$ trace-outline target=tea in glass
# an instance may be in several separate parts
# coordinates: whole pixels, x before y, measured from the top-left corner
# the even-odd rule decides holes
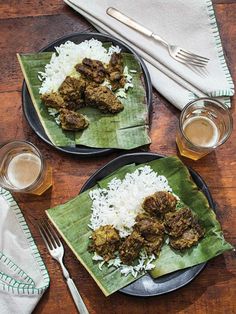
[[[11,191],[29,193],[33,194],[40,195],[52,186],[52,170],[46,163],[38,149],[32,144],[28,142],[24,141],[15,141],[7,144],[3,146],[0,150],[0,163],[1,167],[0,178],[0,185],[5,188]]]
[[[181,155],[192,159],[197,160],[203,157],[222,144],[228,139],[232,131],[233,122],[232,117],[227,107],[225,107],[222,103],[210,98],[200,98],[188,104],[182,111],[179,122],[179,129],[177,134],[176,141],[178,147]]]

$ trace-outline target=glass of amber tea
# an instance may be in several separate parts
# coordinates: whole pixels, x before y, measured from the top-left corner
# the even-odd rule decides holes
[[[52,169],[47,164],[39,150],[31,143],[24,141],[14,141],[6,144],[0,148],[0,186],[8,190],[15,192],[30,193],[30,194],[41,195],[48,189],[52,186]]]
[[[193,101],[186,105],[181,113],[179,123],[179,127],[176,138],[176,142],[181,155],[194,160],[198,160],[209,153],[222,144],[228,139],[232,131],[233,125],[233,119],[227,107],[218,101],[210,98],[200,98],[194,101]]]

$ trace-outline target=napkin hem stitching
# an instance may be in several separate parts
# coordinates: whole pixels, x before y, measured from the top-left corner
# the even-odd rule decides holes
[[[209,94],[209,96],[213,97],[228,96],[233,96],[234,94],[234,84],[229,69],[227,65],[223,48],[219,31],[217,22],[213,5],[211,0],[206,0],[206,5],[207,11],[210,21],[210,28],[211,26],[213,36],[214,36],[218,57],[227,81],[231,89],[214,91]]]
[[[0,284],[0,291],[11,292],[14,294],[25,294],[29,295],[32,294],[34,295],[39,294],[37,295],[43,294],[46,289],[48,288],[49,284],[50,281],[48,272],[38,250],[28,226],[22,213],[18,205],[10,193],[6,190],[2,188],[0,188],[0,195],[1,195],[6,199],[13,211],[16,216],[16,218],[21,227],[23,232],[25,236],[32,254],[35,259],[36,262],[39,267],[40,272],[42,275],[45,283],[46,283],[43,287],[39,288],[31,287],[16,287],[1,283]]]
[[[22,278],[22,281],[16,279],[11,276],[4,273],[5,272],[0,271],[0,280],[5,281],[6,284],[10,284],[13,286],[19,287],[19,285],[22,285],[35,286],[35,283],[33,279],[29,276],[28,276],[26,272],[16,264],[8,257],[2,252],[0,252],[0,261],[8,267],[8,268],[13,269],[13,270],[18,276]],[[14,282],[13,283],[13,284],[10,283]]]

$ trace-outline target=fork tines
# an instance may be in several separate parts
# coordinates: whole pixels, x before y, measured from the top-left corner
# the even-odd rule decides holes
[[[208,62],[210,59],[193,53],[191,52],[180,48],[176,55],[176,57],[184,62],[188,62],[188,63],[193,65],[202,67],[206,66]]]
[[[41,235],[49,251],[61,245],[61,242],[58,236],[54,230],[51,226],[47,221],[46,219],[43,219],[38,222],[38,228]]]

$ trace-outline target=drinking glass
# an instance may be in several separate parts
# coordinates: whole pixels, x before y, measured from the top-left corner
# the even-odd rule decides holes
[[[181,155],[194,160],[197,160],[208,154],[219,146],[226,142],[232,132],[233,124],[233,120],[230,112],[227,107],[217,100],[210,98],[200,98],[191,102],[184,107],[179,120],[179,127],[176,138],[176,142]]]
[[[26,141],[14,141],[6,144],[0,148],[0,186],[8,190],[15,192],[20,192],[33,194],[40,195],[52,186],[52,169],[47,164],[39,150],[31,143]]]

